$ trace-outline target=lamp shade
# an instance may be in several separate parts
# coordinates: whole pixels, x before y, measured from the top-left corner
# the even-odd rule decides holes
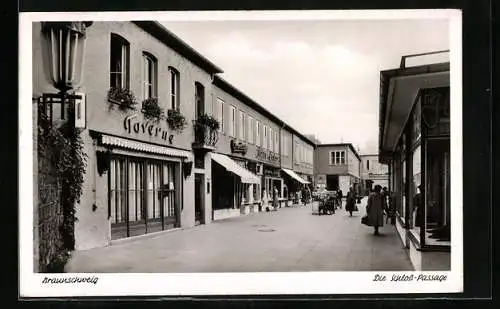
[[[54,87],[61,91],[65,91],[78,87],[82,79],[83,60],[85,45],[85,38],[86,28],[90,26],[93,22],[42,22],[42,32],[44,36],[44,51],[46,62],[46,72]]]

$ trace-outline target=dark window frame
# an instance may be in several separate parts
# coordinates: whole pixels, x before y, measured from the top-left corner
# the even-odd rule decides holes
[[[142,61],[143,67],[142,85],[143,89],[143,99],[154,98],[158,98],[158,60],[154,55],[147,51],[143,51],[142,55],[143,63]],[[146,76],[146,66],[150,66],[151,63],[151,67],[148,70],[148,76]],[[152,87],[147,91],[148,93],[146,95],[146,87]]]
[[[170,109],[175,110],[180,110],[180,73],[175,67],[169,66],[168,68],[170,75]]]
[[[116,33],[111,33],[110,38],[110,88],[117,87],[122,88],[129,89],[130,85],[130,44],[128,40]],[[118,62],[121,67],[121,71],[115,71]],[[115,75],[119,75],[120,82],[119,84],[115,81],[119,78]],[[120,60],[115,58],[119,52],[120,56]],[[119,48],[120,50],[115,50],[115,48]],[[124,51],[126,54],[122,55]]]

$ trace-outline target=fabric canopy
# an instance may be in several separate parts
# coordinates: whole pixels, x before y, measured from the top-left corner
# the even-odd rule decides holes
[[[228,171],[233,173],[240,177],[242,182],[247,183],[260,184],[261,182],[260,178],[245,168],[236,163],[234,160],[225,155],[216,153],[211,154],[213,160],[224,167]]]
[[[118,137],[102,134],[101,137],[102,137],[101,142],[104,146],[105,145],[115,146],[127,149],[152,153],[162,155],[185,158],[193,160],[193,155],[189,151],[167,147],[151,144],[141,142]]]
[[[297,174],[292,170],[287,169],[283,168],[282,169],[283,171],[290,176],[299,182],[299,183],[304,184],[309,184],[310,182],[305,180]]]

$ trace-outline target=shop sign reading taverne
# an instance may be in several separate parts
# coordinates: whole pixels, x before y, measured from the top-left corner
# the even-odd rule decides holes
[[[124,128],[127,133],[131,134],[135,133],[136,134],[153,136],[169,142],[171,145],[173,142],[174,135],[169,133],[167,129],[161,126],[159,121],[142,121],[136,118],[139,116],[135,114],[124,117]]]

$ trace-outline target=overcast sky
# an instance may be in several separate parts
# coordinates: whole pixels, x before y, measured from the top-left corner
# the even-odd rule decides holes
[[[402,55],[449,49],[448,20],[432,20],[316,21],[236,21],[162,22],[162,24],[203,55],[224,70],[221,76],[237,88],[303,134],[314,134],[323,143],[349,142],[359,147],[362,153],[377,153],[378,136],[379,84],[380,70],[398,68]]]

